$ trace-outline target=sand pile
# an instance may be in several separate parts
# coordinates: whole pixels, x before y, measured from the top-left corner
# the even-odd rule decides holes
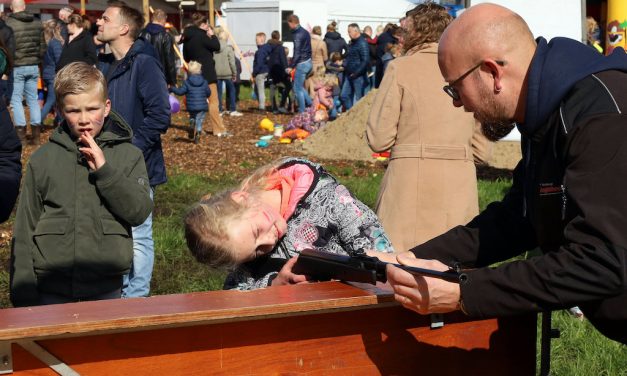
[[[376,90],[372,90],[358,102],[351,109],[310,136],[305,141],[299,148],[303,153],[309,156],[321,159],[350,160],[375,161],[368,145],[365,133],[366,129],[366,124],[373,101],[376,94]]]

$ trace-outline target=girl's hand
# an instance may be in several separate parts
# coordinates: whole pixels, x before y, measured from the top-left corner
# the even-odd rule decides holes
[[[89,168],[95,171],[101,168],[106,162],[104,155],[102,151],[93,138],[88,132],[83,132],[79,138],[80,142],[87,146],[83,147],[79,147],[79,151],[83,154],[88,164]]]
[[[271,281],[271,286],[276,286],[297,284],[308,283],[308,280],[306,276],[292,273],[292,269],[298,257],[296,256],[287,261],[275,279]]]

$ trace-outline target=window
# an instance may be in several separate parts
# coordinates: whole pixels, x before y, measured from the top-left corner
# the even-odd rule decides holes
[[[282,41],[285,42],[293,42],[293,39],[290,27],[289,26],[287,20],[288,17],[294,13],[292,10],[283,10],[281,13],[281,33]]]

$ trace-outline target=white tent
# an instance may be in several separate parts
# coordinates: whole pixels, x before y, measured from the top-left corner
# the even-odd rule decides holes
[[[310,30],[313,26],[321,26],[324,33],[328,24],[334,20],[337,24],[337,29],[348,42],[347,27],[350,23],[357,23],[362,27],[369,25],[375,30],[377,26],[389,23],[398,23],[399,19],[404,16],[405,12],[416,5],[407,0],[286,0],[265,1],[261,0],[233,0],[222,4],[221,10],[224,18],[220,23],[227,26],[235,42],[239,46],[248,65],[252,67],[252,58],[257,48],[255,44],[255,33],[262,32],[269,36],[274,29],[280,31],[284,37],[289,33],[285,20],[288,15],[295,14],[299,16],[300,22],[303,27]],[[245,63],[243,63],[242,79],[247,79],[249,75]],[[292,43],[285,43],[292,53]]]

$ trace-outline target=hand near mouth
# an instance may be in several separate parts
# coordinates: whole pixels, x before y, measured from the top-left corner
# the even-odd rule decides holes
[[[101,168],[106,162],[104,155],[102,151],[93,138],[89,132],[83,132],[78,140],[86,147],[79,147],[79,151],[82,153],[86,160],[90,169],[95,171]]]

